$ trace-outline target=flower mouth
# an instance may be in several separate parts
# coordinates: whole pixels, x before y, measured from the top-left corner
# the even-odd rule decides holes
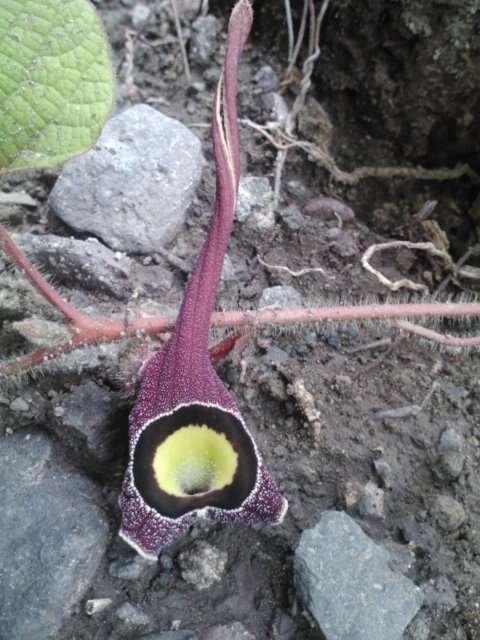
[[[161,415],[144,429],[137,442],[133,456],[133,479],[136,487],[146,504],[164,516],[175,518],[193,510],[214,507],[230,510],[239,508],[252,491],[257,480],[258,458],[253,442],[241,420],[232,413],[221,408],[197,404],[191,404],[179,408],[172,413]]]
[[[207,425],[189,425],[180,428],[168,437],[157,447],[153,459],[153,466],[155,478],[160,489],[173,496],[180,497],[199,495],[220,490],[232,483],[238,464],[238,455],[233,447],[224,434],[214,430]]]

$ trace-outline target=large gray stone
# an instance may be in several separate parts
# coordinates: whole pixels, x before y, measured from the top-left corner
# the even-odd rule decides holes
[[[14,234],[14,239],[33,261],[35,265],[39,266],[54,276],[56,282],[94,292],[95,294],[102,293],[120,300],[127,300],[135,290],[146,295],[158,296],[164,294],[171,288],[173,277],[170,271],[159,265],[145,266],[128,257],[122,252],[114,252],[95,238],[84,240],[59,236],[51,234],[39,235],[26,233],[22,234]]]
[[[116,250],[142,253],[154,251],[174,238],[184,222],[187,209],[200,179],[203,162],[200,141],[184,125],[146,105],[137,105],[122,112],[107,123],[98,142],[91,151],[66,163],[49,198],[50,209],[66,224],[77,231],[91,233],[101,238],[107,245]]]
[[[303,532],[295,557],[295,577],[297,589],[305,604],[317,621],[327,640],[400,640],[405,629],[420,608],[423,598],[422,591],[404,576],[389,567],[390,555],[386,549],[374,543],[348,515],[342,512],[328,511],[323,513],[318,524],[313,528]]]
[[[115,253],[96,239],[91,238],[86,241],[49,234],[39,235],[26,233],[13,235],[18,244],[36,264],[55,276],[56,281],[70,286],[79,284],[83,289],[93,291],[97,293],[105,293],[121,300],[126,299],[132,292],[132,287],[129,281],[130,270],[132,261],[123,254]]]
[[[0,452],[0,513],[0,640],[44,640],[55,638],[63,621],[85,594],[104,554],[109,531],[106,517],[99,507],[100,495],[91,481],[75,472],[65,471],[55,463],[50,440],[43,434],[38,432],[33,434],[18,433],[1,441]]]

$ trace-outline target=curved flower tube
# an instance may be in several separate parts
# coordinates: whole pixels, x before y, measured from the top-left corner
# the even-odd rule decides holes
[[[209,323],[215,300],[225,253],[232,226],[238,189],[240,166],[236,103],[237,70],[241,53],[251,28],[252,10],[248,0],[240,0],[233,10],[229,24],[225,62],[213,103],[212,133],[217,174],[215,208],[208,235],[187,288],[172,336],[163,349],[151,358],[143,368],[139,393],[129,421],[129,458],[120,501],[122,513],[121,536],[143,556],[155,560],[161,549],[185,531],[198,516],[222,522],[261,523],[280,523],[288,506],[265,467],[257,447],[235,403],[213,368],[208,352]]]

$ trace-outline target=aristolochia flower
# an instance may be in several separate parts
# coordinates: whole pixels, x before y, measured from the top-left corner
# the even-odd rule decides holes
[[[236,105],[236,86],[239,58],[251,27],[252,11],[248,0],[239,0],[230,18],[224,67],[213,103],[212,132],[217,173],[215,210],[207,238],[187,288],[173,334],[162,350],[149,360],[142,371],[140,391],[130,417],[129,434],[129,459],[121,496],[122,522],[120,535],[143,556],[155,559],[163,546],[171,542],[190,526],[196,515],[223,522],[261,523],[279,523],[287,510],[287,502],[280,494],[264,465],[257,447],[235,403],[213,368],[208,353],[209,324],[234,215],[239,179],[239,148]]]

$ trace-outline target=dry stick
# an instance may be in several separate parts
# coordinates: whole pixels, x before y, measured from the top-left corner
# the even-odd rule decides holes
[[[416,243],[408,241],[390,241],[385,243],[375,244],[367,249],[361,259],[361,263],[364,268],[375,276],[378,280],[392,291],[397,291],[401,288],[407,288],[416,291],[422,291],[428,294],[428,287],[423,284],[414,282],[406,278],[403,278],[394,282],[390,280],[379,271],[374,268],[370,265],[369,261],[376,252],[392,248],[403,247],[418,250],[423,250],[435,256],[442,258],[451,267],[452,261],[450,255],[446,252],[437,248],[432,242],[418,242]]]
[[[460,337],[441,334],[425,327],[417,325],[405,320],[394,320],[394,326],[399,329],[416,335],[436,343],[452,348],[461,348],[478,347],[480,344],[480,337]]]
[[[304,0],[303,10],[296,43],[293,52],[292,58],[286,72],[287,82],[290,77],[297,60],[304,37],[308,13],[308,8],[309,4],[308,0]]]
[[[303,73],[299,94],[294,101],[291,109],[287,116],[285,126],[285,132],[288,136],[292,136],[298,114],[304,105],[307,94],[311,84],[311,78],[314,68],[315,63],[320,55],[320,35],[322,23],[330,2],[330,0],[324,0],[319,12],[318,17],[315,17],[315,12],[313,0],[310,0],[310,31],[309,54],[303,65],[302,71]],[[285,163],[287,158],[288,148],[278,150],[275,166],[274,192],[273,205],[275,210],[277,209],[280,201],[281,182]]]
[[[288,150],[294,148],[303,150],[322,166],[325,170],[329,172],[332,179],[345,184],[353,185],[366,178],[399,178],[434,181],[455,180],[466,176],[476,185],[480,185],[480,177],[468,164],[458,165],[453,168],[442,167],[434,169],[427,169],[423,167],[377,167],[369,166],[359,167],[350,172],[344,171],[338,167],[333,157],[325,150],[312,143],[297,139],[292,135],[288,135],[278,127],[260,125],[248,119],[242,119],[240,122],[256,130],[272,144],[277,150]]]
[[[415,417],[421,413],[425,408],[439,385],[437,381],[434,381],[420,405],[418,404],[409,405],[393,409],[381,410],[375,413],[375,417],[378,418],[402,419],[410,417]]]
[[[432,295],[432,299],[436,299],[440,293],[444,290],[454,276],[458,271],[467,261],[470,257],[476,253],[479,248],[480,250],[480,243],[469,248],[463,256],[457,261],[453,267],[452,272],[445,277],[435,290]]]
[[[125,43],[125,48],[126,52],[125,57],[126,66],[125,75],[125,91],[128,98],[133,99],[137,97],[138,91],[134,79],[134,62],[135,48],[137,37],[134,31],[126,30]]]
[[[284,0],[285,6],[285,10],[287,26],[288,38],[288,60],[289,66],[293,58],[294,42],[294,34],[292,18],[292,13],[291,9],[290,0]]]
[[[325,270],[319,267],[313,268],[304,268],[295,272],[286,266],[280,265],[273,265],[266,262],[259,256],[256,256],[260,264],[271,270],[275,270],[284,271],[293,277],[300,277],[307,274],[312,273],[319,272],[325,275]]]
[[[191,83],[191,74],[187,55],[180,22],[177,8],[176,4],[176,0],[171,0],[171,4],[174,18],[175,27],[180,47],[184,69],[184,70],[188,83]]]

